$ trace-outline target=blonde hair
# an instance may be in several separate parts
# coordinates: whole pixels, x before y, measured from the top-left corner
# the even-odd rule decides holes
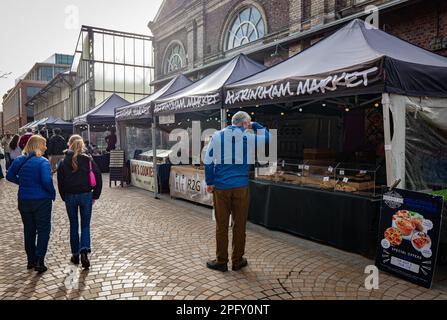
[[[37,157],[41,157],[45,153],[46,147],[46,139],[39,135],[35,135],[31,137],[30,137],[23,151],[24,156],[25,155],[29,155],[34,152],[35,153]]]
[[[73,172],[77,172],[79,168],[77,159],[79,155],[83,154],[85,150],[85,145],[82,137],[78,135],[73,135],[69,140],[69,150],[73,152],[72,164]]]

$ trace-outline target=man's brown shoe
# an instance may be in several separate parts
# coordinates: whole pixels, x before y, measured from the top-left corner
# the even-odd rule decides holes
[[[215,260],[211,260],[213,261],[208,261],[206,267],[207,265],[207,268],[224,272],[228,271],[228,267],[226,263],[219,263]]]
[[[237,264],[238,265],[233,265],[232,268],[233,271],[237,271],[247,266],[248,264],[248,262],[246,258],[242,258],[241,263]]]

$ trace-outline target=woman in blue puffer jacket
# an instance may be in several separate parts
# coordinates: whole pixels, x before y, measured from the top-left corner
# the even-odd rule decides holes
[[[56,195],[51,172],[49,161],[43,156],[46,150],[46,139],[41,136],[35,135],[30,138],[24,150],[23,155],[15,160],[9,169],[7,175],[7,180],[19,185],[18,198],[18,206],[22,219],[24,227],[24,232],[25,248],[28,260],[27,269],[33,269],[40,273],[47,271],[44,261],[48,246],[51,228],[51,221],[52,201],[54,201]]]

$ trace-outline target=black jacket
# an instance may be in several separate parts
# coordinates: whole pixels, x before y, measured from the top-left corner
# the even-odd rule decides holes
[[[57,135],[50,137],[48,144],[48,154],[49,156],[58,155],[63,155],[65,150],[67,149],[67,144],[65,140],[62,136],[58,135]]]
[[[57,172],[57,176],[59,193],[63,201],[65,201],[65,194],[78,194],[92,192],[93,190],[93,199],[98,200],[101,194],[102,188],[102,178],[100,169],[89,156],[85,154],[79,155],[77,160],[79,169],[75,172],[73,172],[72,163],[73,153],[72,151],[68,151],[63,161],[59,166]],[[96,187],[92,188],[90,185],[90,178],[89,171],[90,173],[89,162],[92,161],[92,166],[96,179]]]

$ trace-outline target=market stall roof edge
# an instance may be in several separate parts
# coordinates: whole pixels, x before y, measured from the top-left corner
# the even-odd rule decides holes
[[[115,117],[117,121],[134,120],[148,119],[152,117],[152,103],[156,100],[172,94],[194,83],[182,74],[180,74],[173,79],[167,84],[163,87],[154,93],[140,100],[125,106],[115,109]]]
[[[93,124],[97,125],[106,124],[115,125],[115,109],[129,104],[129,102],[115,93],[111,95],[111,96],[89,111],[77,117],[73,121],[74,126],[89,124]]]
[[[230,106],[247,103],[256,104],[265,101],[279,101],[285,98],[303,98],[314,99],[318,96],[356,94],[370,93],[374,91],[414,96],[447,97],[447,58],[441,56],[409,43],[374,27],[361,20],[356,19],[341,29],[321,40],[314,45],[292,57],[266,70],[235,83],[225,85],[225,103]]]
[[[227,63],[223,65],[215,71],[185,88],[177,92],[163,98],[155,101],[154,114],[164,114],[184,112],[193,112],[213,108],[221,108],[223,86],[230,84],[266,69],[265,66],[249,58],[245,54],[240,54]]]

